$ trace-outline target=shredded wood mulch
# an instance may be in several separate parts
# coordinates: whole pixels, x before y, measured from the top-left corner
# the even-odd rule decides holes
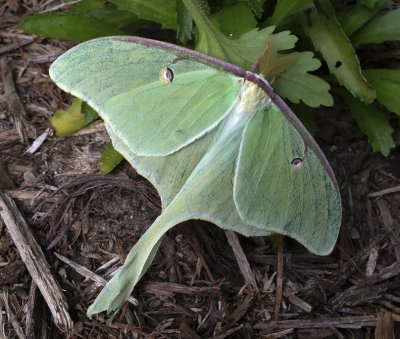
[[[321,109],[317,115],[319,129],[317,139],[335,170],[343,199],[343,221],[338,243],[331,255],[323,257],[312,255],[292,239],[284,238],[283,254],[278,258],[279,250],[269,238],[246,238],[201,221],[191,221],[177,226],[168,232],[151,267],[135,289],[133,295],[109,325],[105,313],[88,320],[85,312],[104,284],[122,264],[127,253],[161,211],[156,190],[124,162],[115,173],[107,176],[99,174],[98,161],[108,137],[100,121],[72,136],[60,139],[52,136],[49,118],[56,109],[68,107],[71,98],[54,85],[48,75],[49,64],[75,43],[25,35],[17,26],[22,17],[55,6],[56,2],[22,2],[11,0],[0,4],[0,56],[1,60],[0,113],[0,338],[329,338],[394,338],[400,334],[400,147],[395,148],[387,158],[373,152],[368,140],[359,130],[346,107],[338,99],[334,107]],[[400,68],[398,43],[391,43],[373,51],[374,58],[365,50],[362,55],[363,66]],[[396,143],[400,144],[400,117],[388,113]]]

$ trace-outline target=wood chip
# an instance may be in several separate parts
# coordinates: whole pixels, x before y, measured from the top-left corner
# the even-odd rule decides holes
[[[203,296],[218,296],[219,292],[219,286],[200,287],[188,286],[180,284],[175,283],[163,282],[159,282],[157,283],[148,283],[143,286],[144,291],[151,294],[158,295],[172,296],[175,294],[181,294]]]
[[[254,274],[251,269],[250,265],[244,252],[236,235],[233,231],[228,230],[224,232],[233,251],[240,270],[243,276],[248,287],[252,289],[258,294],[258,287],[255,279]]]
[[[307,303],[306,302],[295,295],[290,295],[288,298],[291,303],[304,310],[305,312],[310,313],[312,310],[312,306]]]
[[[394,323],[393,318],[391,313],[384,310],[380,312],[379,313],[377,319],[377,325],[375,331],[375,338],[378,339],[395,339],[394,327]]]
[[[63,332],[70,333],[73,327],[73,323],[68,312],[68,305],[59,285],[53,276],[50,267],[47,262],[42,250],[38,244],[25,220],[10,197],[0,190],[0,215],[3,219],[6,226],[16,247],[32,278],[39,288],[52,314],[56,326]]]
[[[371,327],[375,327],[377,323],[377,318],[373,315],[368,315],[364,316],[357,316],[343,317],[320,319],[312,319],[304,320],[300,319],[294,320],[271,321],[267,323],[263,322],[256,323],[254,327],[256,329],[267,331],[274,331],[292,328],[328,328],[332,327],[358,329],[366,326]]]
[[[378,248],[375,247],[371,249],[371,252],[367,263],[366,272],[366,276],[371,277],[374,273],[376,267],[379,254]]]

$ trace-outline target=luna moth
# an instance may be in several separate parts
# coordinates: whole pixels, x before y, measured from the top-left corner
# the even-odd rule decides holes
[[[175,225],[189,219],[207,220],[225,229],[233,230],[247,236],[262,236],[276,232],[294,238],[312,252],[321,255],[330,253],[336,241],[341,221],[341,203],[339,189],[332,169],[318,145],[299,120],[263,77],[223,61],[172,44],[136,37],[106,37],[83,43],[69,50],[54,62],[50,69],[50,75],[59,87],[89,103],[102,117],[115,149],[121,153],[139,173],[152,182],[157,189],[162,201],[162,212],[131,250],[123,266],[108,283],[88,310],[88,316],[105,310],[112,311],[120,308],[151,263],[166,231]]]

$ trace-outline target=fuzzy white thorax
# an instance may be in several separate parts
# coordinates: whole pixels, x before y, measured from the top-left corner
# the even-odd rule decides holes
[[[252,82],[247,80],[243,80],[241,92],[237,101],[233,108],[231,110],[228,117],[224,128],[225,132],[230,132],[235,129],[238,125],[247,120],[260,108],[267,105],[270,99],[265,91],[256,84]]]

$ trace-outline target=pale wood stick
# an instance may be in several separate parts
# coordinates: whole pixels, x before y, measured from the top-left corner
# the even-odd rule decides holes
[[[43,252],[33,235],[28,225],[11,198],[0,189],[0,215],[3,219],[5,224],[16,247],[33,280],[34,280],[42,294],[52,314],[56,326],[62,331],[68,334],[72,332],[73,323],[68,312],[68,305],[59,285],[53,276],[49,266],[46,260]]]

